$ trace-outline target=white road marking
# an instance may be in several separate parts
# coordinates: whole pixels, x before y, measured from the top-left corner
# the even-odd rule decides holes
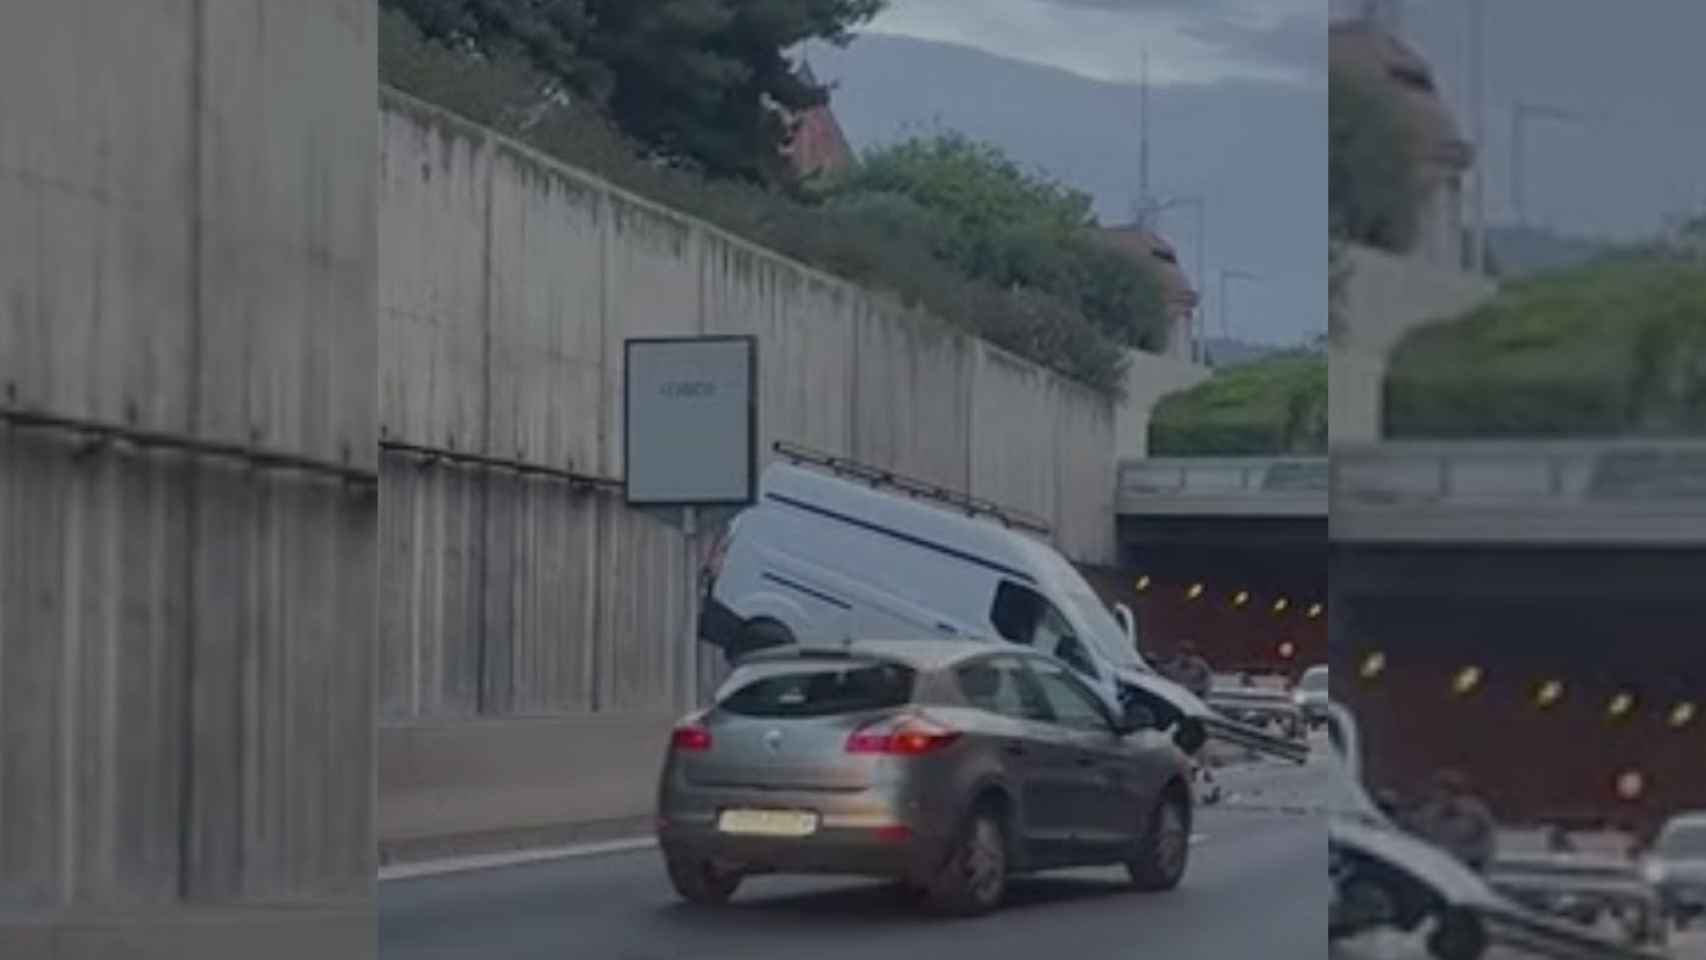
[[[404,880],[483,870],[497,869],[530,864],[637,851],[655,847],[656,838],[646,837],[564,847],[546,848],[400,864],[380,868],[378,876],[380,882]]]

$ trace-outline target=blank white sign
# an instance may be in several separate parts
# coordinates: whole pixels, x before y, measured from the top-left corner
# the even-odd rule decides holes
[[[755,432],[756,341],[748,336],[662,340],[631,340],[626,343],[625,477],[628,503],[639,505],[690,505],[745,504],[752,500],[755,484]]]

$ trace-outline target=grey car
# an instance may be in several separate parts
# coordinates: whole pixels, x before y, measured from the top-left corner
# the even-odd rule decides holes
[[[994,643],[858,642],[836,650],[782,648],[743,659],[707,710],[687,718],[674,732],[660,782],[658,836],[671,880],[682,898],[705,905],[726,902],[747,876],[771,873],[838,874],[891,878],[942,912],[975,916],[998,907],[1011,874],[1085,865],[1125,865],[1136,888],[1157,892],[1177,887],[1186,870],[1193,813],[1188,758],[1138,705],[1119,718],[1059,660],[1028,650]]]
[[[1644,870],[1648,879],[1658,890],[1667,911],[1681,926],[1687,926],[1706,912],[1706,811],[1696,811],[1678,815],[1669,820],[1661,830],[1644,861]]]
[[[1305,671],[1299,681],[1293,695],[1295,703],[1301,711],[1306,722],[1312,727],[1318,727],[1328,722],[1330,695],[1328,667],[1324,665],[1316,665]]]

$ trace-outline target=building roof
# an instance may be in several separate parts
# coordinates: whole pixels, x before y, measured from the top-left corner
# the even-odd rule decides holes
[[[1473,164],[1473,148],[1460,133],[1456,120],[1438,92],[1431,66],[1413,49],[1376,23],[1361,18],[1336,22],[1330,27],[1329,54],[1332,67],[1347,69],[1381,84],[1403,107],[1402,119],[1417,137],[1424,157],[1436,170],[1459,174]]]
[[[797,176],[805,177],[820,173],[832,173],[849,167],[853,160],[853,153],[845,134],[828,103],[803,112],[792,118],[795,124],[792,138],[785,151]],[[815,86],[818,82],[809,64],[802,64],[798,75],[803,82]]]
[[[1130,224],[1099,228],[1102,237],[1115,248],[1133,257],[1160,282],[1165,302],[1176,307],[1194,308],[1199,303],[1199,296],[1179,264],[1176,249],[1164,237],[1138,224]]]

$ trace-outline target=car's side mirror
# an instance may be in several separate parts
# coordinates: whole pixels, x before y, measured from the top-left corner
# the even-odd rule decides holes
[[[1124,706],[1118,730],[1122,736],[1129,735],[1143,730],[1156,728],[1158,724],[1154,713],[1142,703],[1128,702]]]

